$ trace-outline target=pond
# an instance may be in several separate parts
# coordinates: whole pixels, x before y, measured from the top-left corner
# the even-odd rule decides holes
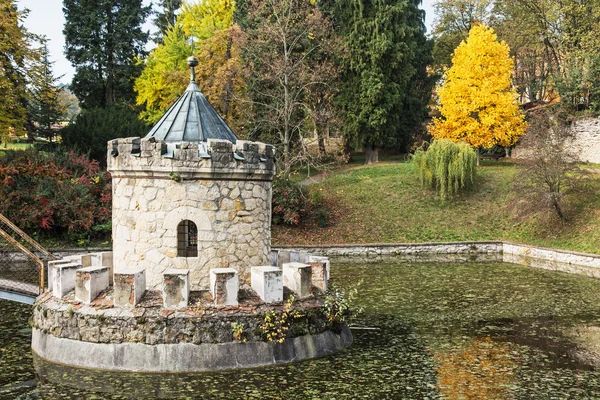
[[[598,398],[600,392],[600,280],[498,263],[482,264],[425,264],[332,266],[332,278],[341,285],[363,281],[359,289],[359,303],[365,310],[353,324],[354,345],[334,356],[278,367],[199,374],[126,374],[79,370],[51,365],[32,358],[29,347],[28,307],[0,300],[0,398],[39,399],[76,398],[99,399],[156,398],[189,398],[384,399],[435,399],[439,398],[532,399]],[[39,374],[34,373],[34,361]]]

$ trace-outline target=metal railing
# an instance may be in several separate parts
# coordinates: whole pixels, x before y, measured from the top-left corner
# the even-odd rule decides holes
[[[31,295],[37,295],[43,292],[45,285],[45,268],[47,261],[56,259],[56,257],[20,229],[4,216],[0,213],[0,290]]]

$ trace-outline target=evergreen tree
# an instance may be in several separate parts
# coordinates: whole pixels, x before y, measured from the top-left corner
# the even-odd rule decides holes
[[[160,0],[158,4],[160,11],[154,11],[155,18],[152,20],[159,31],[153,36],[153,41],[158,44],[163,44],[163,38],[170,29],[175,26],[177,16],[176,12],[182,5],[182,0]]]
[[[36,63],[39,58],[39,54],[30,44],[39,38],[28,32],[21,23],[27,14],[27,10],[23,11],[18,10],[13,0],[0,0],[0,141],[6,143],[10,132],[14,132],[18,135],[22,135],[28,122],[27,113],[27,86],[31,76],[28,66]]]
[[[384,147],[406,148],[409,142],[416,123],[421,123],[428,98],[422,100],[423,95],[409,95],[411,86],[425,77],[425,64],[430,58],[431,46],[425,38],[424,13],[419,8],[421,0],[333,0],[322,5],[335,19],[337,28],[346,43],[347,59],[343,60],[344,69],[339,100],[345,111],[345,133],[350,143],[357,148],[362,147],[366,153],[366,163],[378,161],[378,149]],[[407,119],[409,107],[418,109],[416,118]],[[433,85],[428,79],[422,85]]]
[[[76,150],[84,153],[88,153],[91,158],[98,161],[101,165],[106,166],[107,141],[117,138],[128,137],[139,137],[148,133],[149,129],[147,125],[138,118],[138,114],[128,106],[121,104],[117,104],[110,107],[102,108],[85,109],[76,117],[75,121],[70,124],[61,130],[62,143],[68,150]]]
[[[41,59],[39,71],[36,78],[30,95],[29,110],[31,118],[37,125],[37,133],[42,136],[47,138],[51,141],[55,134],[55,130],[54,125],[63,120],[66,114],[67,108],[66,104],[62,103],[62,99],[61,92],[63,89],[59,87],[57,83],[60,77],[54,77],[52,69],[52,62],[49,61],[47,45],[44,45],[41,50]]]
[[[117,101],[130,102],[134,100],[133,84],[134,78],[140,74],[142,66],[136,64],[135,58],[145,55],[144,48],[149,35],[140,28],[150,13],[150,6],[142,6],[142,0],[64,0],[63,9],[66,20],[64,30],[66,45],[66,57],[74,65],[76,72],[71,85],[71,89],[81,102],[83,108],[110,106]]]

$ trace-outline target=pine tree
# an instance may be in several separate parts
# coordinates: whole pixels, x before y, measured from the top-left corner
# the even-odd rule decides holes
[[[461,43],[454,53],[451,67],[444,76],[444,83],[438,90],[441,118],[436,118],[430,130],[434,138],[446,138],[455,141],[465,141],[475,148],[490,148],[495,145],[510,146],[525,132],[527,125],[518,104],[516,92],[512,86],[511,77],[513,69],[513,62],[509,55],[509,47],[503,42],[498,42],[493,30],[484,25],[476,25],[471,30],[468,39]]]
[[[345,134],[354,147],[366,149],[366,163],[378,161],[378,149],[384,147],[407,148],[412,132],[424,117],[429,95],[406,96],[417,83],[417,76],[422,80],[426,77],[425,66],[431,55],[431,45],[425,38],[424,13],[419,8],[420,0],[332,0],[323,7],[334,17],[337,29],[346,43],[347,57],[343,62],[344,69],[339,100],[345,111]],[[419,116],[415,119],[406,119],[408,104]],[[433,85],[428,79],[421,82],[426,91]]]
[[[136,58],[145,55],[144,47],[148,39],[148,32],[144,32],[141,27],[150,12],[150,7],[142,6],[142,0],[63,0],[63,9],[66,21],[64,29],[66,54],[67,59],[74,65],[76,72],[71,85],[71,89],[81,102],[82,108],[105,107],[117,102],[130,102],[134,101],[133,82],[135,77],[139,76],[142,66],[136,64]]]
[[[154,11],[155,18],[153,19],[154,25],[158,28],[158,32],[153,36],[153,41],[158,44],[163,44],[163,39],[167,32],[175,25],[177,17],[176,13],[182,5],[182,0],[159,0],[158,5],[161,11]]]
[[[43,45],[41,52],[41,60],[38,73],[34,82],[30,95],[29,110],[31,118],[37,125],[37,133],[42,136],[47,138],[51,141],[54,136],[56,131],[52,126],[63,120],[66,114],[67,108],[62,102],[61,89],[57,83],[60,78],[53,75],[52,64],[49,60],[47,46]]]

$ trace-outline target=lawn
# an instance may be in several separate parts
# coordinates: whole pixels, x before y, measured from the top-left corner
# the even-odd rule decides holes
[[[33,144],[28,143],[0,143],[0,151],[13,150],[23,150],[33,146],[31,145]]]
[[[421,187],[414,168],[410,163],[395,163],[362,167],[331,174],[320,183],[311,186],[311,190],[321,190],[333,221],[328,228],[319,228],[312,224],[297,228],[277,226],[273,228],[273,245],[293,244],[302,245],[356,243],[395,243],[480,240],[503,240],[596,253],[600,252],[600,200],[596,194],[600,191],[600,176],[591,175],[589,192],[571,201],[570,222],[562,223],[551,214],[543,214],[533,219],[516,221],[511,206],[515,199],[512,184],[517,168],[512,163],[488,161],[478,168],[478,178],[474,188],[443,203],[429,190]]]

